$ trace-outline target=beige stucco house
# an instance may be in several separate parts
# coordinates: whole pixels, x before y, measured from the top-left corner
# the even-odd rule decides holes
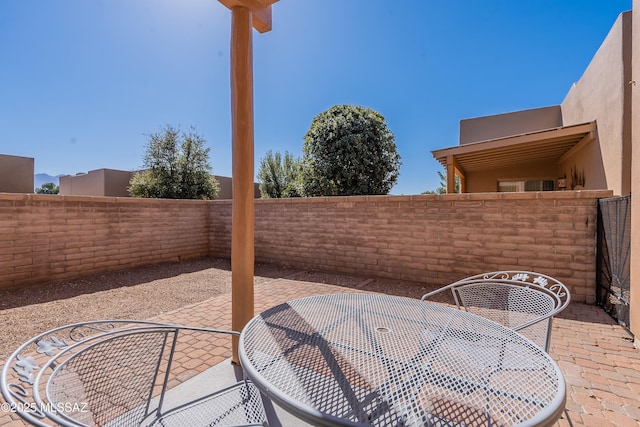
[[[628,11],[620,15],[579,81],[573,84],[561,105],[461,120],[459,146],[432,151],[433,156],[446,168],[448,193],[454,189],[454,174],[460,178],[462,192],[531,191],[587,189],[609,189],[618,195],[628,195],[631,191],[631,91],[635,84],[632,75],[632,13]]]
[[[456,176],[460,179],[460,191],[466,192],[594,190],[607,189],[620,196],[630,196],[636,186],[640,186],[640,91],[640,49],[632,49],[632,45],[640,46],[640,16],[631,17],[640,11],[640,0],[633,0],[633,10],[620,15],[579,80],[572,85],[561,104],[535,109],[461,120],[459,145],[432,151],[433,156],[446,168],[447,192],[454,192]],[[640,346],[637,338],[640,334],[640,197],[631,197],[629,328],[636,337],[636,345]]]
[[[113,197],[129,197],[128,189],[129,183],[135,172],[102,168],[79,174],[60,177],[60,195],[104,196]],[[232,199],[232,178],[221,176],[214,176],[219,185],[218,199]],[[254,196],[259,199],[260,196],[259,187],[256,183],[254,186]]]
[[[0,192],[13,193],[33,193],[34,189],[34,158],[9,155],[0,154]]]
[[[81,173],[74,175],[67,175],[59,178],[60,195],[108,196],[115,197],[128,197],[129,195],[127,188],[134,172],[102,168],[102,169],[93,170],[86,173]]]

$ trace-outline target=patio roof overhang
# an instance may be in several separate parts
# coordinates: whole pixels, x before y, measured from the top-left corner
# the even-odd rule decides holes
[[[463,181],[467,173],[492,169],[507,165],[512,166],[534,161],[557,162],[569,156],[582,146],[595,138],[596,134],[596,121],[579,124],[484,141],[470,143],[448,148],[431,151],[434,158],[444,166],[447,172],[447,193],[453,192],[454,184],[454,175],[458,175]],[[466,191],[463,184],[462,192]]]

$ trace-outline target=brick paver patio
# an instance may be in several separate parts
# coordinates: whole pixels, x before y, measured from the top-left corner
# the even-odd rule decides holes
[[[550,354],[558,362],[567,382],[567,410],[574,426],[640,426],[640,350],[634,349],[631,336],[625,329],[618,325],[601,308],[580,304],[572,304],[554,320]],[[289,300],[317,294],[358,292],[357,289],[297,280],[294,276],[288,279],[278,279],[255,286],[255,313]],[[231,321],[231,299],[227,294],[167,313],[151,320],[196,326],[230,329]],[[222,340],[211,348],[185,347],[177,357],[181,364],[178,377],[174,381],[184,381],[196,375],[209,367],[230,357],[229,340]],[[24,425],[15,414],[0,412],[0,427],[15,427]],[[563,417],[556,426],[569,426],[568,421]]]

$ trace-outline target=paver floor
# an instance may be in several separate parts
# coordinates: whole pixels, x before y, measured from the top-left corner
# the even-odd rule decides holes
[[[579,304],[572,304],[554,319],[550,354],[558,363],[565,376],[567,387],[567,411],[574,426],[640,426],[640,350],[634,348],[631,335],[598,307]],[[255,286],[255,313],[289,300],[317,294],[359,292],[359,289],[298,280],[294,276],[289,279],[278,279]],[[151,320],[196,326],[231,329],[231,296],[226,294],[164,314]],[[182,382],[231,356],[229,342],[223,340],[213,348],[201,349],[185,346],[176,357],[180,364],[178,376],[172,381]],[[15,415],[7,412],[0,412],[0,427],[15,427],[24,425]],[[555,424],[559,426],[569,426],[568,420],[564,416]]]

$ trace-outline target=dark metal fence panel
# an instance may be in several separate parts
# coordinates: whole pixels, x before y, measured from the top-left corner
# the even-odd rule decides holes
[[[596,303],[601,306],[622,325],[628,328],[629,324],[630,278],[631,209],[631,196],[599,199],[598,232],[598,254]]]

